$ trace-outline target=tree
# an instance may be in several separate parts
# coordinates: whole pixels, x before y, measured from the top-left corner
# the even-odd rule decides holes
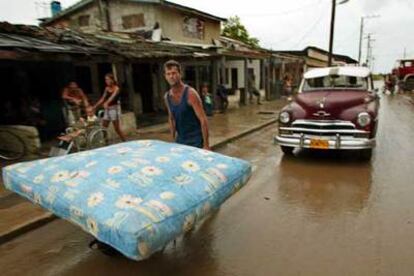
[[[259,41],[257,38],[251,37],[250,36],[247,30],[244,25],[240,22],[240,18],[237,16],[233,16],[235,17],[230,17],[226,23],[225,22],[224,27],[222,31],[222,35],[228,37],[241,41],[253,47],[259,48]]]

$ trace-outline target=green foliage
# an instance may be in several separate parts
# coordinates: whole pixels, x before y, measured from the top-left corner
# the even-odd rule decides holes
[[[250,36],[247,30],[244,25],[240,22],[240,18],[237,16],[233,16],[235,17],[230,17],[226,23],[225,22],[224,27],[222,31],[222,35],[228,37],[241,41],[253,47],[259,48],[259,41],[257,38],[251,37]]]
[[[383,80],[383,75],[381,74],[372,74],[373,79],[374,81]]]

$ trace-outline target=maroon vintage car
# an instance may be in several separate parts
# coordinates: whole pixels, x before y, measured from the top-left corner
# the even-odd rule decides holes
[[[373,83],[369,69],[362,67],[348,66],[350,67],[333,67],[313,69],[305,73],[298,93],[287,106],[283,108],[279,115],[279,132],[275,139],[275,143],[279,144],[284,154],[291,154],[294,148],[329,149],[359,150],[361,158],[370,159],[376,143],[375,139],[378,122],[379,98],[373,87]]]

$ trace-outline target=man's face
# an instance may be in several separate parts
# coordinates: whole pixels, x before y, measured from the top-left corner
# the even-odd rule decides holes
[[[165,68],[165,78],[167,82],[168,82],[170,86],[174,86],[180,83],[181,79],[181,74],[176,66],[173,66],[169,68]]]

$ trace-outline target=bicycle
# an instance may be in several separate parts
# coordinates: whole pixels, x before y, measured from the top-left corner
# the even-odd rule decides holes
[[[1,159],[9,161],[18,160],[22,158],[26,153],[26,146],[22,138],[17,135],[11,131],[6,129],[1,129],[0,127],[0,159]]]

